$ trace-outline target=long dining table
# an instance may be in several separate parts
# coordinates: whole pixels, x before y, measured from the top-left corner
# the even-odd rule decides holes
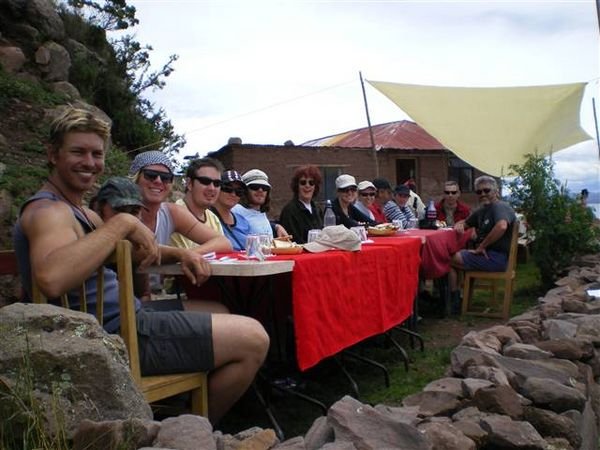
[[[281,306],[288,307],[292,314],[297,364],[300,370],[305,370],[367,338],[383,333],[407,320],[412,313],[419,277],[421,239],[405,239],[392,245],[362,245],[362,250],[354,252],[334,250],[318,253],[310,253],[305,251],[300,254],[271,256],[264,262],[253,261],[244,263],[254,265],[282,262],[293,262],[293,270],[277,280],[271,302],[275,302],[274,309]],[[229,262],[227,275],[223,273],[225,265],[216,261],[213,265],[213,276],[235,277],[236,262]],[[181,276],[181,269],[175,265],[161,269],[161,273]],[[243,255],[239,253],[225,256],[236,259],[243,259]],[[270,314],[269,321],[279,315]],[[279,305],[290,301],[291,305]],[[282,281],[287,285],[281,286]]]

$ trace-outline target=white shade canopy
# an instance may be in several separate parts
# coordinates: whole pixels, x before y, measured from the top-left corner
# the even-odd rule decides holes
[[[460,158],[482,171],[495,176],[507,176],[510,164],[522,164],[527,153],[549,154],[586,140],[593,139],[580,127],[580,107],[586,83],[540,86],[483,88],[425,86],[375,81],[368,82],[384,94],[424,129]]]

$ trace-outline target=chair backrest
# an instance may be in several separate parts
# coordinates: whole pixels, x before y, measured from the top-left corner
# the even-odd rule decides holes
[[[516,268],[518,248],[518,244],[519,228],[520,225],[518,220],[515,220],[512,227],[511,241],[509,251],[506,272],[514,272]]]
[[[115,250],[96,271],[97,294],[96,303],[96,317],[99,323],[103,324],[104,296],[104,266],[110,264],[116,265],[119,288],[120,322],[120,334],[124,341],[128,352],[131,374],[135,381],[139,384],[141,377],[135,316],[135,307],[131,250],[132,246],[130,242],[126,240],[117,241]],[[32,276],[32,299],[34,303],[47,303],[47,299],[42,293]],[[79,303],[81,312],[87,312],[86,293],[85,282],[79,287]],[[60,296],[62,306],[70,309],[70,302],[66,293]]]

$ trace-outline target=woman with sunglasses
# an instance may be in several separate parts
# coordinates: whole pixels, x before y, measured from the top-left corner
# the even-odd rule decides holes
[[[377,224],[377,222],[361,212],[354,204],[358,196],[357,192],[358,188],[354,177],[347,174],[342,174],[336,178],[335,182],[337,190],[337,198],[332,202],[333,210],[336,215],[336,224],[342,224],[348,228],[367,225],[372,226]]]
[[[166,201],[171,192],[174,178],[173,169],[170,161],[166,155],[159,151],[148,151],[136,155],[130,167],[129,176],[138,184],[146,209],[142,209],[142,222],[155,233],[157,242],[162,245],[161,251],[163,259],[181,261],[196,254],[204,254],[212,252],[231,252],[231,246],[226,238],[208,226],[200,222],[185,208]],[[170,237],[173,232],[178,232],[199,245],[191,250],[169,246]],[[152,281],[152,289],[161,289],[160,284],[155,277]],[[207,263],[205,269],[206,273],[205,280],[211,272]]]
[[[235,251],[241,251],[245,249],[245,245],[246,237],[251,233],[250,224],[245,217],[238,213],[233,211],[234,207],[246,193],[246,186],[238,172],[234,170],[228,170],[222,173],[221,181],[222,181],[220,192],[215,203],[211,208],[212,212],[216,214],[221,224],[225,236],[229,241]]]
[[[285,205],[280,214],[279,223],[293,236],[293,240],[297,243],[302,244],[307,242],[308,231],[312,229],[320,229],[323,227],[322,212],[315,203],[314,198],[318,195],[322,178],[318,167],[313,165],[305,165],[297,168],[292,177],[290,185],[294,196],[292,200]]]
[[[234,212],[245,217],[249,223],[252,234],[266,234],[271,237],[283,237],[288,235],[286,229],[281,225],[269,220],[266,213],[270,210],[271,188],[268,177],[265,172],[257,169],[252,169],[242,175],[242,180],[245,184],[247,189],[241,198],[240,203],[234,206],[233,211]]]
[[[362,213],[373,221],[377,222],[375,218],[373,213],[370,208],[373,204],[375,200],[376,192],[376,188],[372,182],[364,180],[366,181],[361,181],[358,185],[358,199],[353,205]]]

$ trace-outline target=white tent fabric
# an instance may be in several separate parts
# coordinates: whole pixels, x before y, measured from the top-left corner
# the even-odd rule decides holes
[[[509,176],[509,165],[524,163],[524,156],[529,153],[548,154],[592,138],[580,127],[580,107],[586,83],[543,86],[484,88],[445,87],[414,85],[375,81],[368,82],[384,94],[424,129],[462,159],[482,171],[495,176]]]

